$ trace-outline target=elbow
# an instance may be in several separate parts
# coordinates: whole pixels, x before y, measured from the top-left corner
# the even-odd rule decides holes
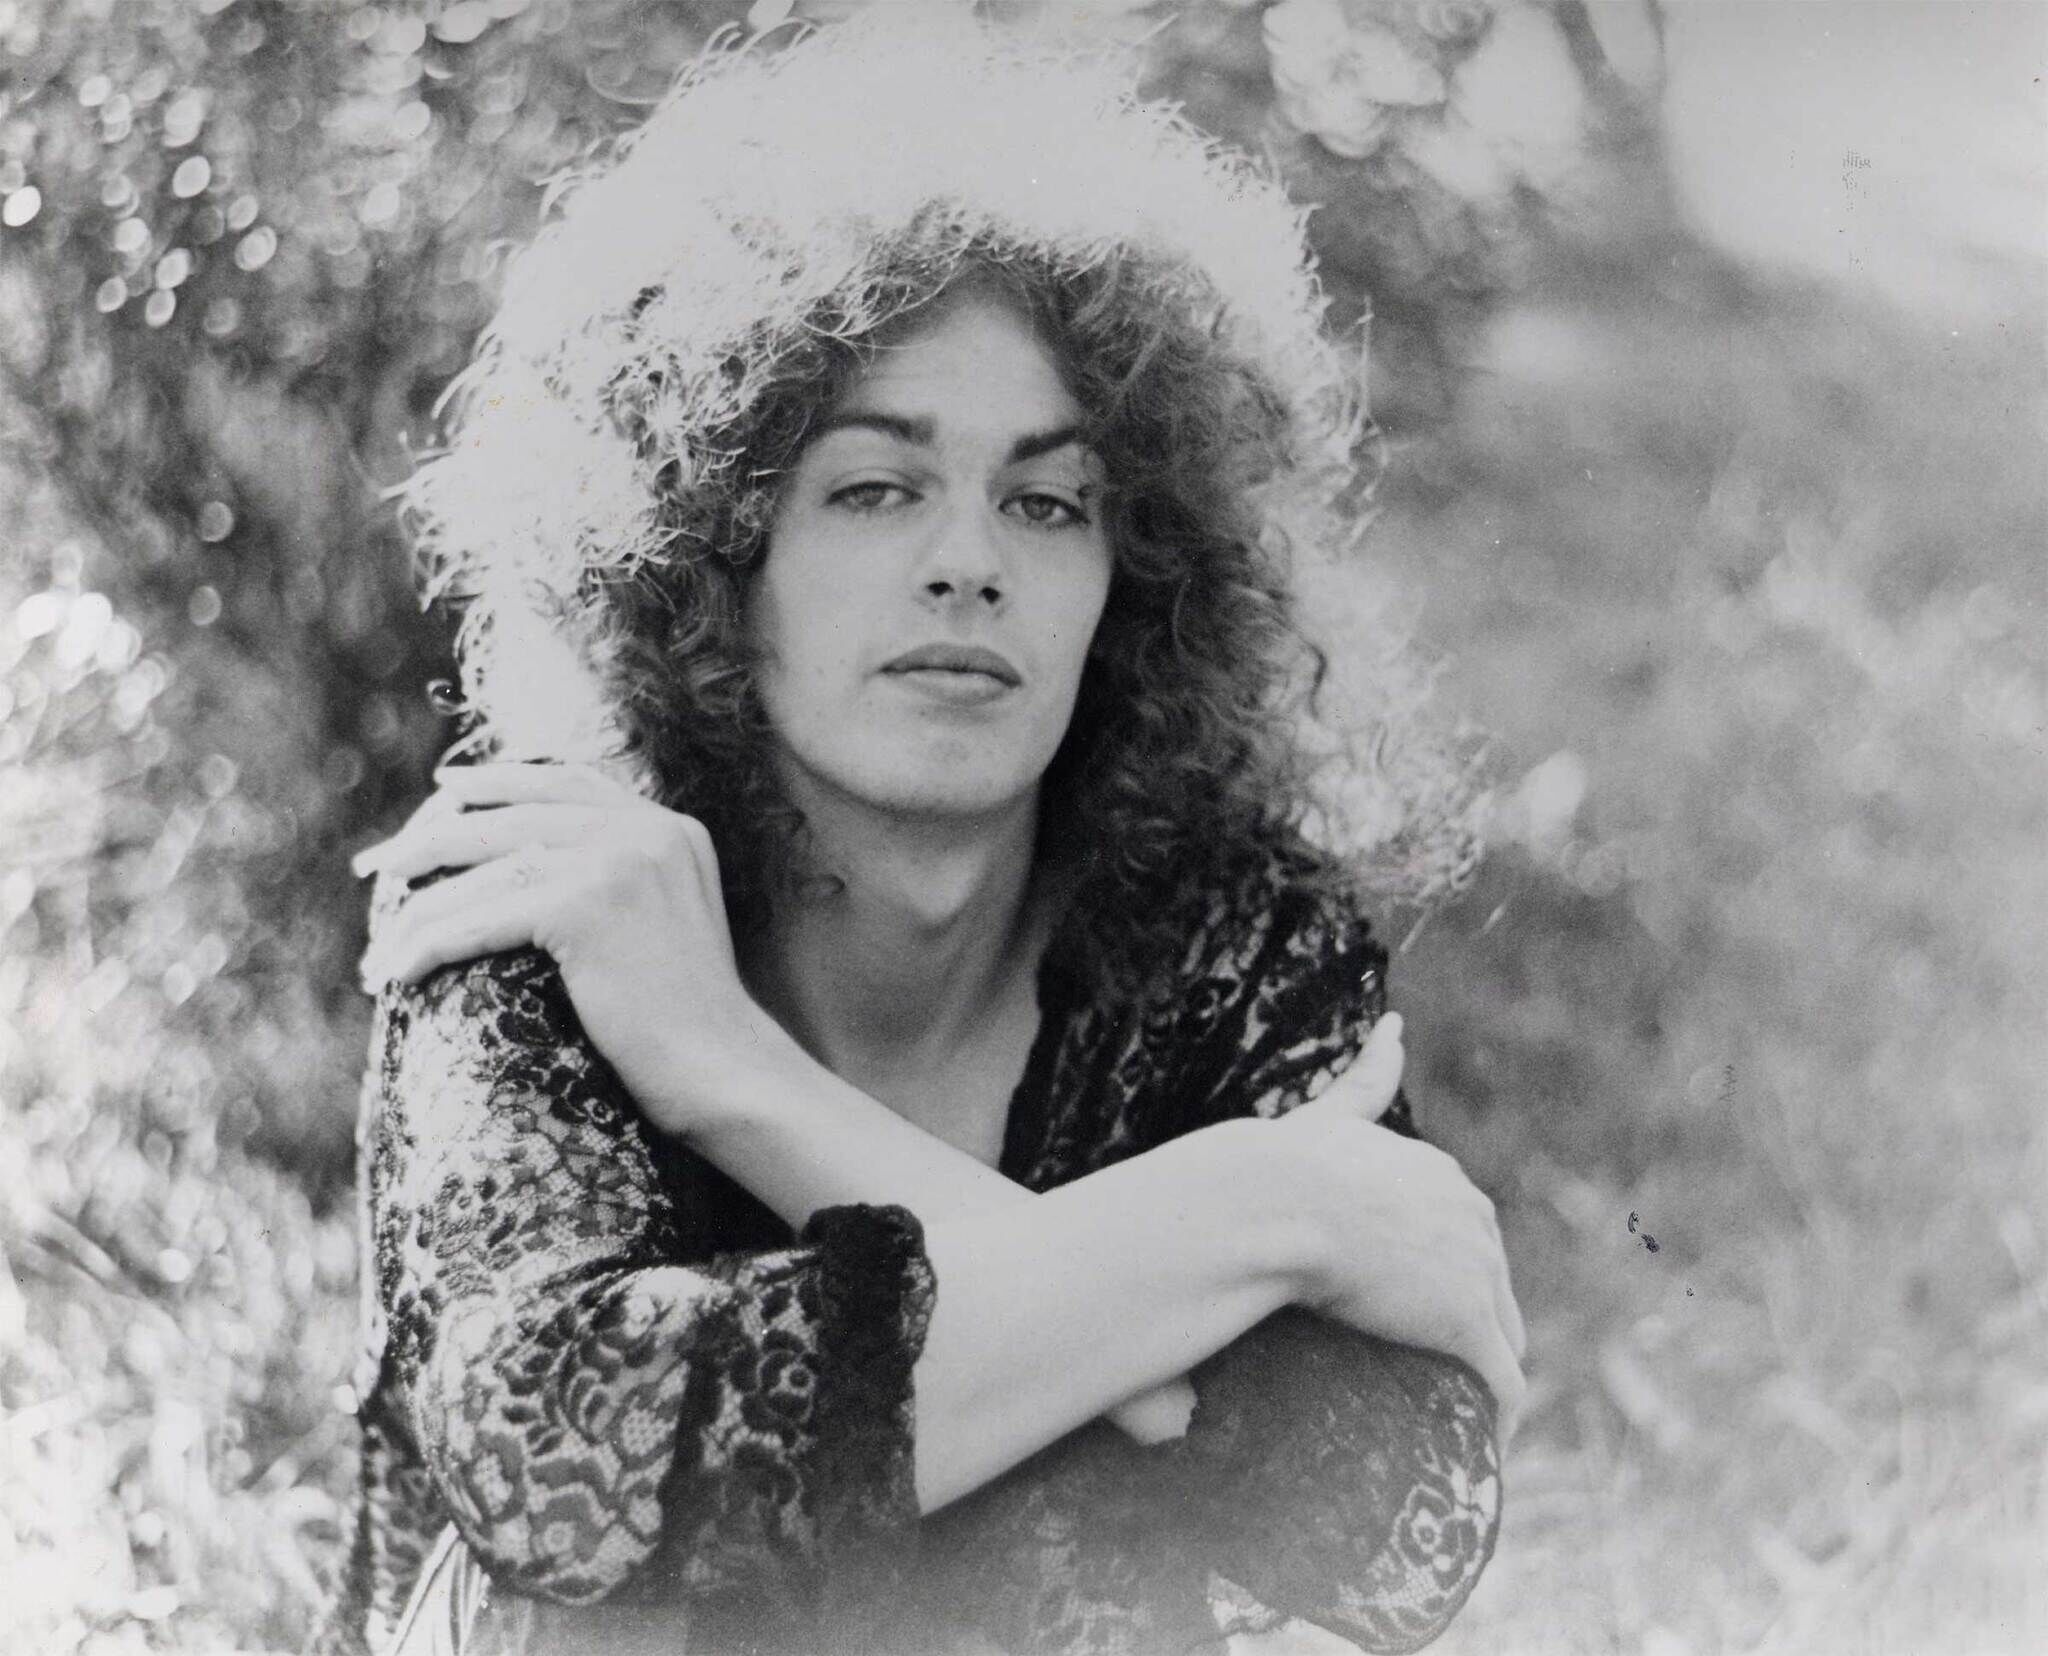
[[[685,1327],[667,1324],[645,1296],[612,1294],[599,1284],[578,1301],[509,1317],[480,1313],[469,1340],[460,1321],[443,1328],[440,1348],[421,1374],[413,1410],[430,1469],[450,1518],[495,1584],[524,1595],[579,1607],[606,1600],[650,1569],[669,1575],[691,1596],[755,1587],[802,1562],[804,1501],[791,1451],[765,1419],[729,1422],[709,1347],[739,1342],[738,1307],[695,1305]]]
[[[437,1492],[452,1522],[494,1584],[521,1594],[570,1605],[594,1604],[618,1590],[652,1555],[659,1537],[659,1469],[635,1463],[613,1436],[622,1422],[575,1421],[579,1392],[560,1377],[563,1361],[539,1340],[506,1337],[468,1361],[449,1341],[413,1396],[413,1415]]]
[[[530,1463],[528,1446],[514,1433],[482,1433],[437,1482],[452,1521],[493,1583],[525,1595],[568,1605],[587,1605],[602,1600],[620,1588],[652,1555],[654,1536],[636,1534],[599,1490],[578,1478],[554,1476]]]
[[[1419,1650],[1442,1634],[1466,1603],[1495,1550],[1502,1516],[1500,1453],[1491,1395],[1470,1369],[1435,1358],[1419,1398],[1421,1428],[1412,1441],[1411,1481],[1377,1549],[1337,1595],[1340,1618],[1362,1650],[1392,1655]]]
[[[1358,1632],[1369,1633],[1361,1647],[1372,1652],[1400,1653],[1418,1650],[1439,1636],[1465,1605],[1495,1551],[1502,1515],[1500,1453],[1492,1396],[1469,1368],[1437,1358],[1415,1366],[1426,1374],[1414,1392],[1421,1416],[1411,1444],[1411,1481],[1377,1551],[1366,1561],[1358,1584],[1338,1596]]]
[[[1492,1396],[1474,1371],[1455,1359],[1379,1340],[1303,1315],[1265,1325],[1260,1342],[1208,1374],[1209,1391],[1190,1442],[1203,1437],[1225,1473],[1217,1492],[1227,1510],[1220,1526],[1232,1542],[1219,1567],[1263,1604],[1322,1626],[1366,1652],[1417,1651],[1441,1634],[1465,1604],[1494,1551],[1503,1509],[1500,1455]]]
[[[1364,1650],[1392,1655],[1421,1649],[1441,1635],[1465,1605],[1495,1550],[1501,1517],[1501,1482],[1489,1432],[1484,1453],[1468,1461],[1441,1465],[1411,1487],[1381,1546],[1335,1594],[1335,1627]]]

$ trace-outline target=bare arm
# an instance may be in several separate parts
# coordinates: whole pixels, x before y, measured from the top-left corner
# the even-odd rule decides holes
[[[914,1378],[918,1397],[917,1485],[926,1512],[961,1496],[1087,1420],[1179,1377],[1278,1308],[1302,1298],[1318,1260],[1319,1233],[1290,1212],[1291,1159],[1257,1122],[1223,1124],[1038,1197],[925,1133],[801,1056],[726,1082],[716,1113],[697,1112],[689,1144],[788,1219],[798,1221],[819,1205],[895,1202],[920,1213],[940,1293]],[[1183,1424],[1191,1395],[1156,1399],[1156,1412]],[[1387,1094],[1398,1074],[1398,1045],[1390,1040]]]
[[[378,1381],[443,1510],[499,1585],[571,1604],[603,1600],[643,1573],[678,1582],[687,1597],[733,1590],[771,1596],[874,1586],[916,1526],[910,1380],[933,1290],[916,1220],[900,1209],[842,1208],[820,1214],[795,1246],[709,1257],[689,1245],[697,1196],[665,1180],[640,1114],[581,1034],[552,961],[528,951],[494,956],[381,995],[367,1093],[365,1169],[374,1257],[365,1263],[389,1330]]]
[[[1428,1211],[1462,1179],[1445,1157],[1424,1164],[1376,1142],[1350,1151],[1256,1123],[1221,1124],[1025,1205],[1004,1181],[815,1066],[743,991],[733,964],[711,849],[701,826],[574,767],[491,766],[462,785],[471,814],[444,814],[381,859],[391,875],[454,866],[462,870],[408,902],[377,952],[376,969],[413,982],[443,963],[533,943],[554,957],[586,1030],[656,1128],[677,1134],[793,1223],[823,1205],[849,1201],[916,1202],[929,1226],[931,1258],[943,1289],[916,1376],[919,1393],[918,1493],[927,1510],[963,1494],[1091,1417],[1172,1379],[1284,1304],[1304,1303],[1389,1336],[1458,1351],[1465,1336],[1483,1373],[1503,1372],[1481,1340],[1484,1258],[1493,1243],[1461,1209],[1448,1226]],[[1332,1115],[1338,1141],[1371,1129],[1372,1109]],[[1398,1045],[1391,1045],[1385,1097],[1399,1076]],[[1361,1064],[1345,1081],[1363,1089],[1374,1067]],[[1446,1280],[1444,1251],[1462,1268]]]
[[[939,1422],[948,1418],[943,1378],[971,1343],[950,1338],[963,1299],[999,1308],[1005,1296],[975,1293],[976,1273],[990,1272],[1001,1289],[1000,1264],[976,1242],[986,1224],[988,1244],[1011,1249],[1046,1218],[1039,1195],[916,1126],[824,1068],[792,1043],[769,1038],[744,1062],[732,1062],[709,1088],[716,1102],[693,1106],[675,1095],[691,1088],[690,1065],[678,1062],[668,1088],[647,1077],[656,1119],[692,1122],[681,1138],[795,1228],[822,1207],[858,1203],[899,1204],[919,1214],[936,1264],[943,1260],[949,1291],[937,1363],[919,1371],[922,1467],[948,1465]],[[1104,1378],[1100,1403],[1081,1419],[1100,1411],[1137,1443],[1157,1443],[1181,1434],[1195,1402],[1183,1365],[1145,1384],[1125,1384],[1124,1374]],[[1189,1177],[1206,1177],[1217,1150],[1209,1147],[1185,1159]],[[963,1492],[949,1476],[937,1477],[946,1499]],[[960,1412],[966,1436],[973,1436],[971,1404]],[[1263,1281],[1271,1272],[1256,1267],[1250,1274]]]

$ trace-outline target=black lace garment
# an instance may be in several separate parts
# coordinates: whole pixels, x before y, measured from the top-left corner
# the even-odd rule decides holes
[[[583,1037],[551,962],[531,951],[494,957],[381,999],[362,1125],[367,1350],[358,1380],[363,1466],[339,1599],[318,1647],[336,1653],[382,1647],[435,1540],[452,1521],[469,1566],[490,1578],[469,1648],[534,1651],[994,1651],[1106,1656],[1193,1649],[1233,1627],[1300,1616],[1373,1651],[1410,1651],[1436,1635],[1464,1601],[1494,1545],[1501,1496],[1490,1397],[1469,1368],[1292,1311],[1268,1320],[1195,1371],[1196,1411],[1185,1439],[1145,1450],[1098,1421],[923,1522],[912,1484],[913,1370],[935,1290],[915,1218],[899,1209],[846,1207],[819,1213],[799,1238],[718,1171],[651,1132]],[[1010,1107],[1001,1170],[1042,1192],[1226,1117],[1278,1114],[1313,1095],[1353,1058],[1382,1006],[1385,954],[1360,916],[1308,878],[1303,853],[1277,852],[1224,889],[1170,894],[1186,921],[1184,956],[1140,993],[1085,982],[1057,940],[1039,976],[1042,1025]]]

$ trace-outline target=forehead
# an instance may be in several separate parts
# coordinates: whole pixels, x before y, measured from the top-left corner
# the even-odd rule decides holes
[[[1004,436],[1079,422],[1082,410],[1066,385],[1057,360],[1030,319],[1015,305],[992,294],[972,290],[942,299],[913,319],[900,335],[882,344],[849,384],[833,412],[875,411],[932,418],[941,429],[962,432],[985,429]]]

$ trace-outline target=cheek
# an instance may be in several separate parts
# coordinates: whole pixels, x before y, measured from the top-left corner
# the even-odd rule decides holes
[[[799,511],[788,521],[777,521],[759,556],[745,602],[748,634],[756,647],[776,657],[780,670],[791,675],[815,674],[819,665],[843,651],[864,595],[848,577],[861,566],[853,548],[821,529],[815,519]]]
[[[789,557],[769,557],[764,551],[763,560],[749,586],[744,602],[744,619],[747,638],[760,655],[764,673],[779,677],[801,667],[810,656],[815,624],[805,600],[805,585]]]
[[[1082,579],[1076,582],[1062,607],[1060,630],[1062,642],[1077,664],[1088,657],[1106,611],[1113,582],[1113,567],[1110,553],[1105,549],[1099,558],[1088,566]]]
[[[789,669],[804,660],[799,628],[794,628],[779,583],[762,571],[757,572],[743,598],[743,630],[755,660],[753,676],[757,694],[773,728],[780,728],[787,723],[790,702],[796,689]]]
[[[781,567],[766,565],[748,590],[744,614],[746,635],[757,654],[756,682],[772,722],[785,730],[812,725],[845,704],[848,693],[850,627],[844,597],[823,583],[790,578],[794,572],[786,561]]]

